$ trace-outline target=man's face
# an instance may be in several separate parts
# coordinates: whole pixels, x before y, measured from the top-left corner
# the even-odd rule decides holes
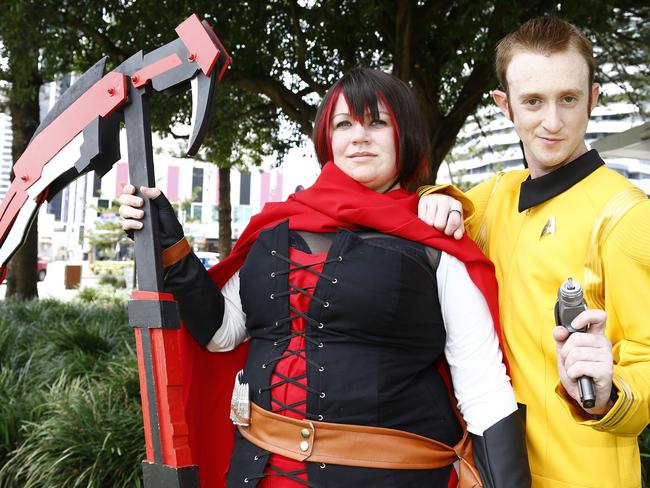
[[[587,63],[577,50],[571,49],[548,56],[528,51],[522,51],[515,54],[507,68],[508,95],[497,90],[493,94],[495,101],[504,113],[513,123],[516,131],[522,141],[531,176],[535,178],[550,172],[575,159],[587,151],[584,139],[590,111],[596,103],[600,87],[596,84],[590,87]]]

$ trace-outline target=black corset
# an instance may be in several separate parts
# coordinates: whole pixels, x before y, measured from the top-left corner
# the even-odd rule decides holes
[[[240,294],[251,344],[245,370],[245,380],[250,384],[251,400],[267,410],[291,409],[296,406],[271,403],[270,380],[274,364],[287,354],[303,354],[307,368],[306,419],[401,429],[451,444],[459,440],[462,433],[450,404],[446,388],[435,367],[443,352],[446,336],[438,300],[435,270],[424,246],[407,240],[375,233],[341,231],[334,237],[315,289],[298,289],[288,281],[290,240],[295,247],[305,247],[304,241],[288,229],[287,222],[262,232],[250,251],[240,272]],[[446,486],[449,469],[431,470],[388,470],[307,463],[310,487],[341,487],[361,483],[375,487]],[[254,486],[264,470],[267,454],[238,435],[228,478],[228,486]],[[300,313],[305,321],[305,351],[290,351],[285,348],[291,336],[291,319]],[[311,305],[304,313],[289,308],[289,293],[306,293],[312,296]],[[297,378],[284,378],[289,383]]]

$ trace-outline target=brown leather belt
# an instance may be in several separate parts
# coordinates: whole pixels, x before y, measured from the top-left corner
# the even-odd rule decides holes
[[[466,430],[461,440],[453,447],[419,435],[394,429],[293,419],[267,411],[251,402],[250,427],[238,427],[242,436],[255,445],[276,454],[282,455],[295,460],[326,463],[349,466],[391,469],[434,469],[450,465],[456,461],[460,461],[459,478],[459,488],[483,487],[473,461],[471,441]]]

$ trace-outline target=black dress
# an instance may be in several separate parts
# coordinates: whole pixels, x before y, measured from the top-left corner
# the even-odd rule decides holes
[[[308,310],[304,311],[305,329],[304,352],[307,381],[305,415],[306,419],[400,429],[453,445],[461,439],[462,431],[451,406],[446,387],[435,366],[443,353],[446,336],[437,291],[437,283],[430,250],[418,243],[374,232],[356,232],[342,230],[333,236],[315,289],[306,291],[313,296]],[[269,385],[275,364],[286,353],[287,337],[291,335],[291,317],[297,313],[289,308],[289,290],[296,292],[288,280],[289,246],[311,252],[306,241],[284,222],[262,232],[252,247],[240,272],[240,295],[251,343],[245,369],[245,380],[250,384],[251,400],[267,410],[273,410]],[[432,470],[393,470],[351,467],[307,462],[308,487],[446,487],[451,467]],[[227,481],[227,487],[253,487],[263,478],[269,454],[236,434],[235,446]]]

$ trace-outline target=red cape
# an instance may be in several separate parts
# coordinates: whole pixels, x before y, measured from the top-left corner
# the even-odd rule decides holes
[[[253,217],[235,246],[231,255],[209,271],[213,279],[220,288],[241,267],[250,248],[261,230],[272,227],[288,219],[290,229],[318,232],[335,232],[340,228],[369,228],[387,234],[409,239],[442,250],[464,262],[470,277],[486,298],[499,340],[501,336],[498,318],[498,294],[493,265],[467,236],[457,241],[432,228],[417,217],[418,196],[401,189],[382,194],[367,188],[349,177],[331,162],[324,166],[320,176],[312,187],[292,195],[284,202],[266,204],[261,213]],[[202,487],[219,488],[224,485],[233,444],[233,427],[229,420],[230,399],[236,372],[243,368],[248,348],[246,343],[229,353],[211,353],[199,346],[184,329],[179,332],[180,350],[184,366],[183,385],[193,462],[199,466]]]

